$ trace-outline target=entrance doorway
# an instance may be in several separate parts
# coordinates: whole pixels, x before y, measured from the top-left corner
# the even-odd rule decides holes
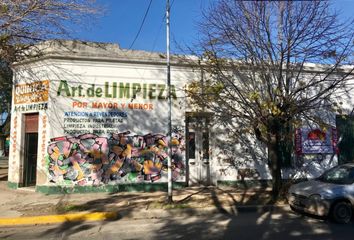
[[[24,152],[24,161],[23,184],[26,188],[26,186],[31,186],[36,185],[36,178],[37,160],[38,138],[38,112],[33,114],[25,114],[25,136],[24,147],[25,145]]]
[[[186,153],[187,157],[188,167],[187,181],[190,186],[197,185],[202,185],[206,186],[210,185],[210,156],[209,141],[210,135],[209,131],[210,125],[210,114],[194,114],[186,117],[186,121],[187,149]]]

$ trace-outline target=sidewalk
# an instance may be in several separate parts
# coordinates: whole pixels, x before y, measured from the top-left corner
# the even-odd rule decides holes
[[[275,207],[287,207],[284,203],[280,202],[274,206],[268,204],[270,197],[270,189],[264,189],[256,188],[245,190],[239,190],[232,188],[202,187],[192,188],[191,187],[173,191],[174,204],[165,204],[167,192],[121,192],[113,194],[109,193],[61,194],[63,195],[45,195],[41,193],[36,193],[33,188],[22,188],[14,190],[7,188],[7,182],[4,176],[0,177],[0,225],[10,224],[10,218],[12,224],[27,224],[27,222],[22,222],[19,220],[27,217],[28,223],[35,224],[60,222],[64,221],[87,220],[105,220],[115,218],[162,218],[172,216],[182,216],[201,215],[215,213],[219,212],[232,215],[236,215],[240,211],[260,211]]]

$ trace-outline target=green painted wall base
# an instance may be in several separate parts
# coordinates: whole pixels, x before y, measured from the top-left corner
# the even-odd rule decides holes
[[[19,183],[11,182],[8,181],[7,183],[7,187],[11,189],[16,189],[20,187],[20,184]]]
[[[53,186],[48,185],[36,186],[36,191],[42,193],[49,195],[50,194],[57,194],[78,193],[82,193],[103,192],[107,192],[111,193],[131,191],[149,192],[158,191],[167,191],[167,183],[136,183],[132,184],[124,184],[114,185],[92,186],[71,186],[51,185]],[[186,183],[180,182],[176,182],[172,184],[174,189],[178,189],[186,187]]]
[[[7,182],[7,187],[12,189],[16,189],[19,188],[19,184],[17,183],[11,182]]]

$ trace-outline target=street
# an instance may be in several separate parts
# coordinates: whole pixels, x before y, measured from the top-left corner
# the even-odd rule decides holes
[[[341,225],[315,218],[294,213],[287,207],[277,207],[272,210],[264,210],[260,212],[254,209],[239,208],[237,213],[225,207],[225,201],[222,197],[220,190],[215,196],[215,206],[220,210],[218,214],[207,213],[193,208],[179,210],[187,213],[182,216],[168,217],[162,213],[149,216],[139,213],[140,207],[136,206],[137,213],[131,217],[124,216],[113,221],[99,222],[65,222],[61,224],[41,225],[22,225],[8,227],[4,226],[0,227],[0,239],[56,239],[102,239],[106,240],[115,239],[236,239],[287,239],[316,239],[323,240],[337,239],[346,240],[353,239],[354,231],[354,221],[347,225]],[[12,200],[3,202],[3,210],[10,208],[7,213],[12,217],[14,209],[19,211],[21,202],[27,206],[32,206],[31,201],[37,202],[44,201],[55,205],[57,200],[48,200],[50,196],[38,198],[36,193],[19,191],[15,192],[3,189],[2,196]],[[93,201],[102,204],[114,203],[113,199],[119,202],[124,201],[123,194],[118,196],[108,197],[108,201],[100,199]],[[7,163],[3,161],[0,168],[0,181],[7,181]],[[132,205],[134,196],[130,193]],[[83,195],[86,199],[90,201],[87,195]],[[17,205],[10,207],[11,203]],[[75,200],[80,196],[75,195]],[[3,216],[7,215],[2,211]],[[21,201],[16,203],[16,199]]]
[[[15,227],[0,227],[0,239],[103,239],[107,240],[114,239],[273,239],[319,239],[323,240],[330,239],[353,239],[354,231],[354,222],[347,225],[342,225],[331,223],[326,221],[292,213],[291,211],[279,209],[262,213],[250,212],[242,212],[234,215],[222,214],[215,214],[212,216],[193,216],[192,211],[190,217],[181,217],[158,219],[120,219],[110,222],[79,222],[71,223],[67,222],[62,224],[56,225],[21,226]]]

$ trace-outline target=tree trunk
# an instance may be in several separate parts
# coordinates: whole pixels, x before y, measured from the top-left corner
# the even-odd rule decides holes
[[[269,144],[268,145],[268,157],[269,165],[268,163],[271,172],[272,178],[272,201],[276,201],[279,195],[282,184],[281,169],[281,165],[280,161],[281,159],[279,156],[280,148],[279,150],[279,145],[277,139]]]

